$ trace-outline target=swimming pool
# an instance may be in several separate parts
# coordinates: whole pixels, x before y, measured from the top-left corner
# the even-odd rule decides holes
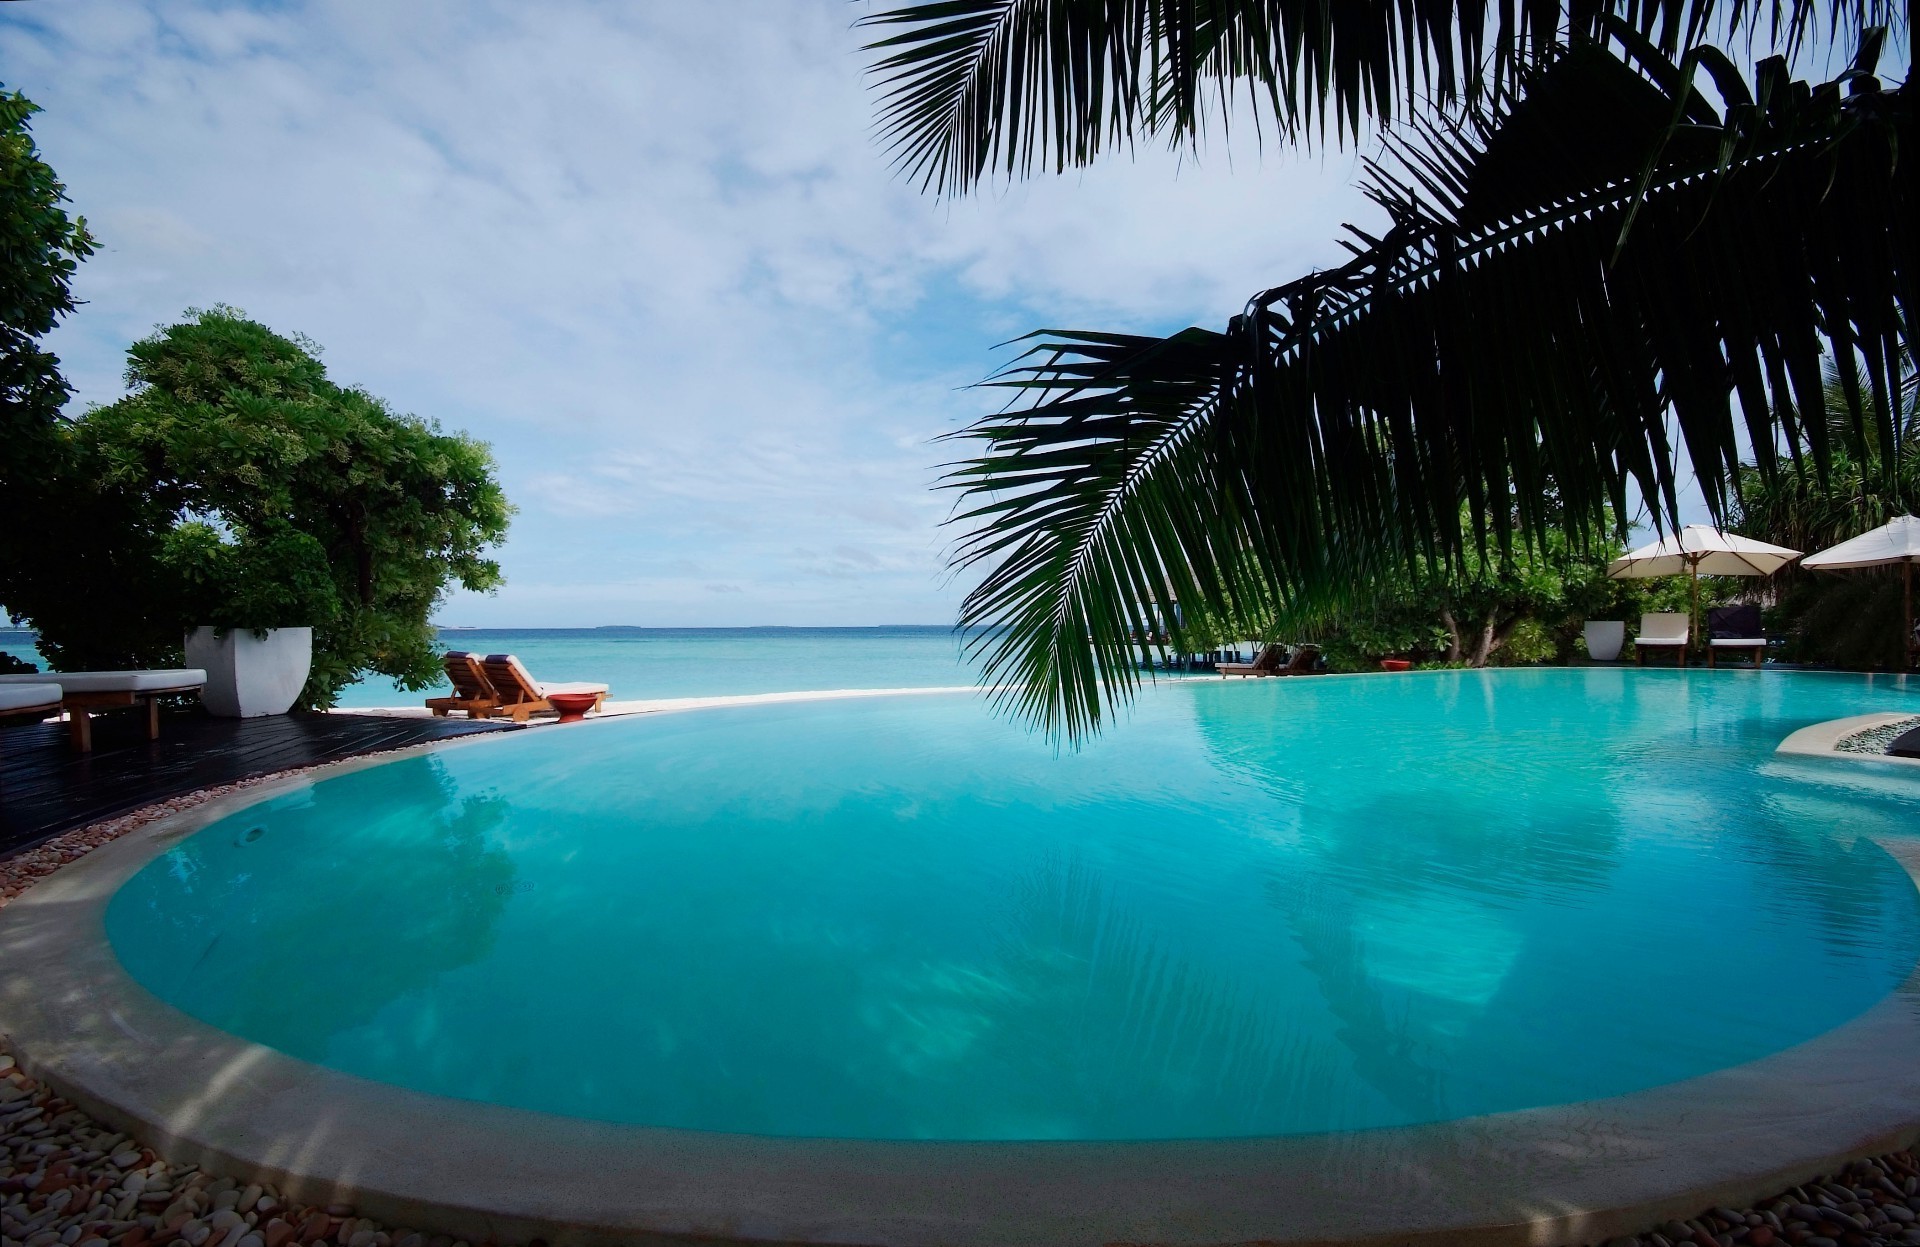
[[[1773,755],[1786,733],[1819,719],[1920,705],[1911,682],[1809,674],[1594,669],[1171,684],[1146,691],[1129,718],[1083,752],[1059,754],[963,695],[731,709],[530,732],[363,769],[278,796],[211,825],[139,869],[106,906],[106,932],[125,970],[159,998],[213,1026],[310,1062],[418,1091],[590,1119],[702,1131],[849,1139],[1128,1140],[1300,1135],[1419,1123],[1626,1094],[1751,1061],[1834,1029],[1886,997],[1920,960],[1920,900],[1906,871],[1877,842],[1920,831],[1920,783],[1855,780],[1853,771]]]

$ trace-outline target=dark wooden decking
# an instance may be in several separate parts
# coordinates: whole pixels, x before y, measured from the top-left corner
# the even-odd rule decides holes
[[[66,831],[198,789],[289,769],[479,732],[512,730],[512,725],[463,720],[339,714],[288,715],[246,720],[218,719],[194,712],[165,716],[159,741],[144,739],[145,715],[111,714],[95,718],[95,751],[83,755],[70,749],[64,724],[52,723],[0,729],[0,859]]]

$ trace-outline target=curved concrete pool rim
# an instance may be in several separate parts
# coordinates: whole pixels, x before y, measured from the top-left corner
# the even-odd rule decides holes
[[[313,1066],[207,1026],[153,997],[123,972],[105,937],[104,908],[122,881],[175,843],[236,810],[327,777],[438,748],[485,747],[484,736],[352,761],[229,796],[149,825],[60,870],[0,912],[0,1025],[27,1070],[97,1117],[139,1136],[171,1160],[274,1184],[301,1203],[351,1202],[365,1216],[472,1239],[580,1244],[682,1240],[923,1245],[1154,1243],[1593,1243],[1719,1203],[1740,1207],[1851,1159],[1903,1147],[1920,1137],[1920,970],[1867,1013],[1813,1041],[1746,1065],[1622,1097],[1427,1125],[1322,1136],[1134,1143],[954,1143],[749,1137],[612,1125],[426,1095]],[[1920,881],[1920,849],[1886,842],[1887,849]]]

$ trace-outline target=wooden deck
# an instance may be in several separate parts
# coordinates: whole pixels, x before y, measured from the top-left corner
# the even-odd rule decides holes
[[[196,711],[165,716],[159,741],[146,740],[144,715],[104,715],[95,722],[95,750],[87,755],[72,750],[64,724],[49,723],[0,729],[0,859],[73,829],[194,790],[289,769],[479,732],[513,730],[515,725],[464,720],[341,714],[297,714],[245,720],[217,719]]]

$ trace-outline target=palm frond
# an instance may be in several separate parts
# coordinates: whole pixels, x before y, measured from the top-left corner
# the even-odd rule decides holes
[[[1511,84],[1566,38],[1592,37],[1609,16],[1624,22],[1668,56],[1676,56],[1716,29],[1760,35],[1791,47],[1815,28],[1843,37],[1903,16],[1905,6],[1889,0],[1420,0],[928,0],[872,14],[859,23],[879,36],[866,46],[880,95],[878,134],[905,175],[941,193],[961,193],[984,178],[1084,166],[1112,147],[1126,147],[1143,137],[1194,145],[1211,119],[1224,126],[1237,98],[1244,98],[1256,120],[1270,118],[1282,138],[1357,139],[1371,121],[1390,125],[1425,96],[1447,102]]]
[[[1222,333],[1191,329],[1165,339],[1043,330],[1023,358],[991,382],[1014,390],[1010,408],[959,432],[977,451],[951,470],[964,536],[955,561],[983,576],[962,609],[1008,702],[1047,730],[1075,738],[1134,690],[1141,638],[1177,599],[1218,620],[1259,620],[1279,604],[1335,595],[1387,567],[1453,561],[1561,531],[1595,532],[1637,492],[1665,520],[1678,522],[1676,463],[1683,448],[1713,508],[1726,506],[1746,448],[1769,475],[1781,446],[1823,472],[1833,450],[1822,393],[1822,357],[1851,358],[1897,393],[1900,355],[1919,305],[1911,170],[1896,169],[1895,152],[1912,152],[1910,90],[1881,90],[1868,65],[1818,86],[1792,80],[1779,60],[1761,65],[1750,88],[1713,105],[1685,71],[1642,40],[1630,52],[1586,41],[1530,72],[1491,105],[1405,129],[1372,166],[1367,188],[1393,223],[1379,239],[1355,233],[1351,262],[1257,294]],[[1848,436],[1896,447],[1908,431],[1862,398]]]

